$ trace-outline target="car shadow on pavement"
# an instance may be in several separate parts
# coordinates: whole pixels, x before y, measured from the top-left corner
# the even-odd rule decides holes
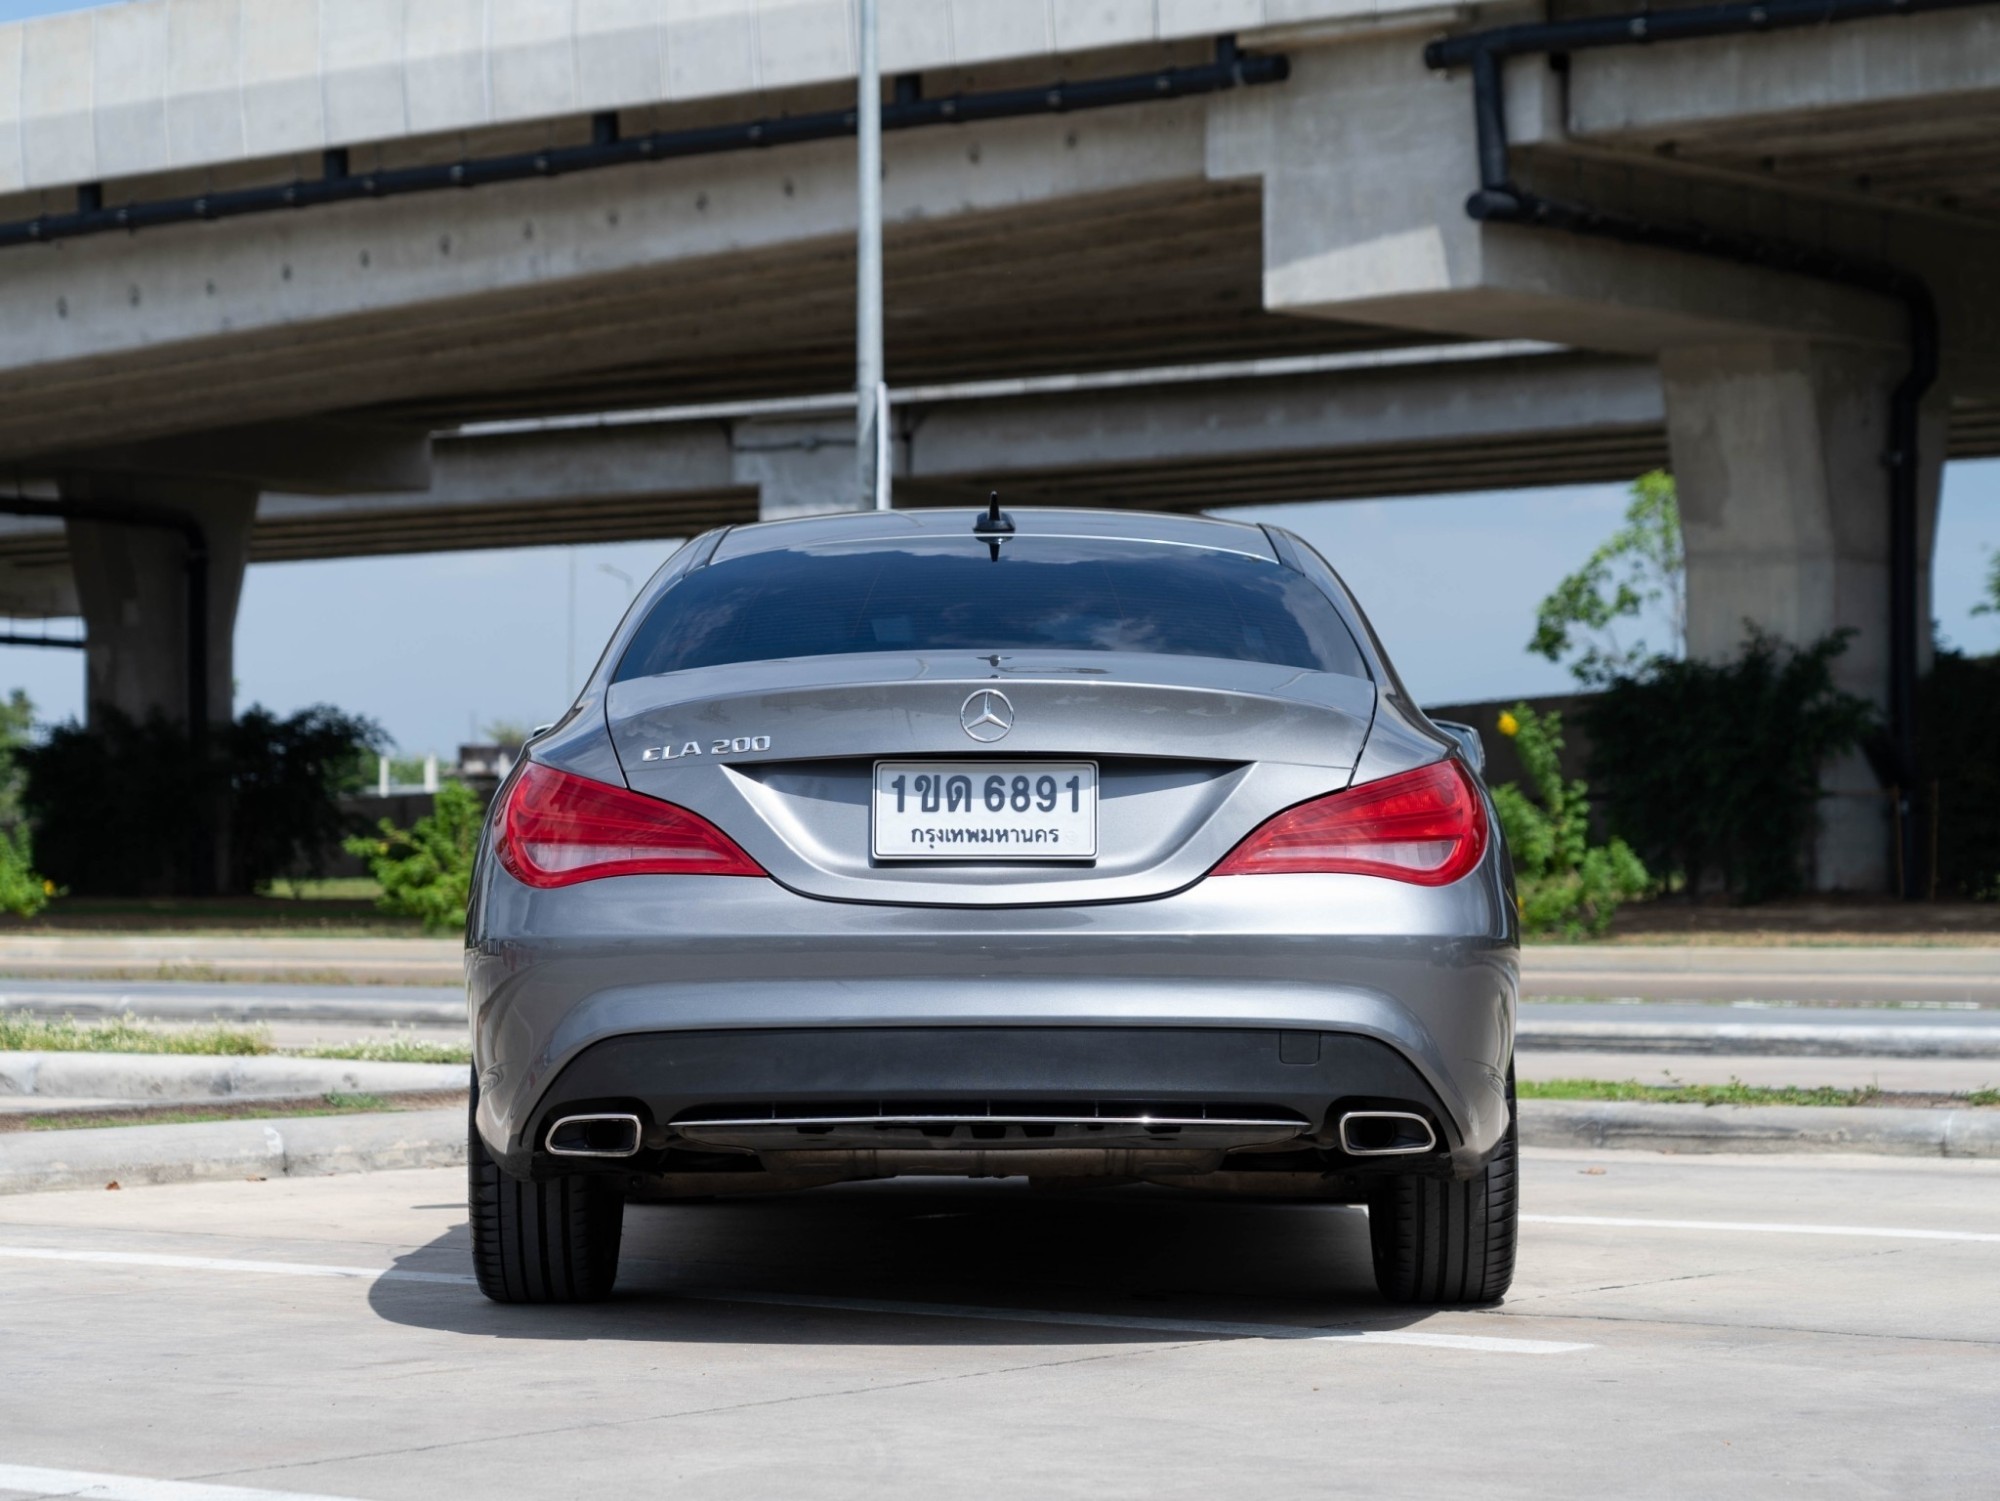
[[[501,1306],[471,1288],[387,1277],[372,1284],[370,1306],[385,1320],[406,1325],[507,1338],[853,1345],[1118,1344],[1172,1339],[1172,1331],[958,1317],[840,1306],[843,1302],[887,1302],[995,1310],[1038,1310],[1167,1324],[1177,1320],[1397,1330],[1422,1320],[1426,1311],[1391,1308],[1374,1291],[1365,1215],[1358,1208],[1310,1203],[1232,1200],[1143,1187],[1073,1193],[1036,1191],[1018,1183],[903,1180],[762,1197],[627,1207],[618,1289],[609,1303],[580,1306]],[[398,1268],[422,1272],[469,1273],[469,1237],[464,1223],[398,1260]]]

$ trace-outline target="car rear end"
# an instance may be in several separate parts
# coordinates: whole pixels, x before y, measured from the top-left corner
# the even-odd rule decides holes
[[[1191,518],[1021,511],[1007,528],[969,512],[902,512],[747,527],[690,543],[648,587],[563,724],[538,740],[496,800],[474,886],[468,964],[477,1079],[476,1151],[508,1185],[595,1183],[588,1194],[663,1196],[777,1189],[917,1172],[1160,1184],[1357,1200],[1398,1184],[1473,1182],[1508,1145],[1517,934],[1506,862],[1483,790],[1451,741],[1414,710],[1338,578],[1284,532]]]

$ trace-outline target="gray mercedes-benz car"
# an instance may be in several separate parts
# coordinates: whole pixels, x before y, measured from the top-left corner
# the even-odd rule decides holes
[[[1415,708],[1342,580],[1284,530],[1191,517],[1080,510],[1001,510],[863,512],[717,530],[683,546],[641,593],[572,709],[530,744],[487,817],[467,926],[475,1087],[468,1173],[479,1285],[499,1301],[584,1301],[611,1291],[626,1201],[791,1189],[911,1173],[1147,1184],[1367,1204],[1378,1287],[1393,1302],[1490,1302],[1510,1284],[1516,1225],[1512,1060],[1519,938],[1509,863],[1468,747]]]

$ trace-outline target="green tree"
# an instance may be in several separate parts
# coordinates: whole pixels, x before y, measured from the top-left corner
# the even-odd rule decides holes
[[[1597,686],[1637,670],[1657,656],[1679,657],[1685,640],[1685,556],[1674,478],[1664,470],[1655,470],[1633,482],[1622,527],[1594,551],[1583,567],[1563,579],[1538,607],[1536,628],[1528,649],[1556,663],[1570,657],[1570,673],[1584,686]],[[1665,609],[1675,638],[1663,654],[1641,639],[1621,640],[1620,625],[1628,629],[1648,610]]]
[[[1989,567],[1986,585],[1986,598],[1972,609],[1974,615],[2000,614],[2000,551],[1996,551],[1989,556]]]
[[[320,704],[281,718],[254,704],[238,721],[214,728],[205,762],[198,760],[185,726],[156,713],[142,721],[101,705],[88,726],[72,722],[52,726],[38,744],[17,752],[27,777],[23,796],[33,817],[39,858],[57,882],[83,895],[173,895],[190,889],[193,853],[204,829],[219,836],[228,861],[223,890],[247,893],[284,874],[316,868],[347,826],[338,797],[355,782],[357,767],[387,740],[373,722]]]
[[[419,918],[427,931],[442,932],[464,927],[474,857],[484,813],[478,798],[460,782],[444,782],[436,794],[433,811],[405,831],[382,819],[377,835],[349,838],[344,847],[363,859],[384,891],[377,905],[386,913]]]
[[[37,915],[57,893],[57,888],[34,868],[31,831],[24,804],[26,775],[17,755],[29,745],[33,724],[33,705],[24,692],[16,688],[0,706],[0,909],[24,917]]]
[[[1513,859],[1523,927],[1529,935],[1596,936],[1606,931],[1619,905],[1644,895],[1653,884],[1643,864],[1621,838],[1594,846],[1588,837],[1591,812],[1587,785],[1563,777],[1558,756],[1563,745],[1560,714],[1536,712],[1524,703],[1499,718],[1500,733],[1513,737],[1529,783],[1528,791],[1510,782],[1492,789],[1493,800]]]

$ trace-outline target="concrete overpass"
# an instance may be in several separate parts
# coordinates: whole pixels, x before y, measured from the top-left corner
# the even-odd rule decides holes
[[[1797,640],[1852,625],[1851,685],[1891,702],[1890,397],[1910,367],[1905,281],[1922,280],[1939,310],[1940,365],[1906,475],[1923,556],[1944,451],[1990,452],[2000,385],[2000,197],[1990,140],[2000,105],[2000,20],[1991,8],[1837,4],[1838,23],[1783,30],[1787,0],[1759,8],[1772,33],[1487,55],[1482,80],[1425,65],[1427,41],[1542,15],[1507,3],[1442,12],[1417,0],[886,0],[885,64],[897,74],[886,163],[891,383],[917,394],[907,410],[899,496],[963,494],[995,477],[1045,495],[1175,505],[1617,476],[1670,454],[1687,511],[1693,649],[1731,651],[1746,616]],[[218,560],[674,529],[710,517],[839,502],[838,413],[773,416],[742,404],[836,391],[847,379],[851,327],[852,147],[839,137],[853,75],[845,0],[604,0],[562,7],[507,0],[145,0],[1,30],[0,191],[0,456],[31,491],[177,505],[205,519]],[[172,537],[72,522],[73,573],[92,637],[92,695],[140,708],[181,701],[167,601],[179,575]],[[1292,359],[1270,378],[937,395],[966,382]],[[1842,799],[1820,874],[1827,884],[1880,884],[1887,846],[1865,799]],[[1496,169],[1524,197],[1586,206],[1587,234],[1466,215],[1461,205]],[[1496,339],[1563,345],[1562,355],[1372,367],[1311,366],[1352,353]],[[739,411],[591,431],[490,426],[595,411],[722,404]],[[19,601],[60,596],[48,540],[27,529],[6,545]],[[226,644],[234,589],[223,580],[212,626]],[[1864,262],[1891,281],[1828,274]]]

